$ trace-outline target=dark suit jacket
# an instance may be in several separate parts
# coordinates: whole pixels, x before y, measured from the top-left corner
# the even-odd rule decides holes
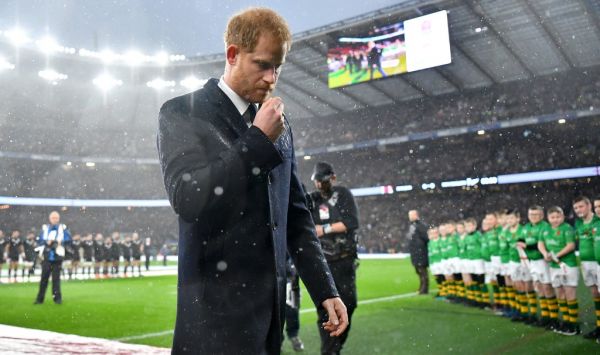
[[[428,228],[426,224],[419,220],[410,223],[409,231],[407,236],[409,243],[409,251],[411,258],[411,260],[414,266],[429,266],[428,255],[428,246],[429,240],[427,232]]]
[[[217,86],[218,81],[212,78],[201,90],[167,101],[161,109],[159,118],[158,149],[165,185],[171,205],[179,216],[179,257],[177,315],[172,353],[219,354],[257,354],[264,350],[272,354],[280,353],[283,311],[285,303],[286,257],[288,249],[315,304],[338,295],[317,239],[302,187],[297,176],[291,128],[286,120],[286,130],[274,145],[257,127],[247,127],[233,103]]]

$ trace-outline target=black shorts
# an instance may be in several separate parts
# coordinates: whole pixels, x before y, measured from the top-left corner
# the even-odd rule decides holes
[[[141,259],[141,254],[133,254],[132,258],[133,258],[134,261],[140,261]]]
[[[11,249],[8,256],[12,263],[13,262],[18,262],[19,258],[19,255],[18,250],[15,252],[14,253]]]

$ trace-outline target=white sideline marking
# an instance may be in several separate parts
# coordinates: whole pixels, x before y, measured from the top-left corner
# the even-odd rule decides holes
[[[358,302],[358,305],[362,305],[383,302],[391,301],[410,297],[415,296],[419,293],[416,292],[412,292],[408,293],[402,294],[397,295],[384,297],[365,300]],[[150,338],[162,336],[166,335],[173,334],[173,330],[167,330],[165,331],[157,332],[119,338],[113,340],[120,341],[125,341]],[[301,315],[303,313],[315,312],[317,310],[314,308],[300,310]]]

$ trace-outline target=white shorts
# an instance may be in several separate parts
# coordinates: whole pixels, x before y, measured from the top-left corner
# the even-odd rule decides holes
[[[459,273],[461,272],[459,268],[460,266],[460,259],[456,257],[451,258],[447,259],[447,265],[445,271],[447,272],[444,274],[448,275],[452,274]]]
[[[468,269],[470,274],[477,275],[483,275],[485,272],[483,259],[478,259],[476,260],[469,260],[468,263]]]
[[[566,272],[559,268],[550,268],[550,274],[552,286],[553,288],[557,288],[565,286],[570,287],[577,287],[578,281],[579,276],[577,267],[567,267]]]
[[[469,273],[469,260],[467,259],[459,259],[458,266],[459,264],[459,273],[463,273],[465,274]]]
[[[581,264],[582,275],[584,283],[587,287],[592,287],[590,286],[598,285],[598,263],[594,261],[582,261]]]
[[[430,265],[430,271],[432,275],[438,275],[440,274],[439,270],[440,262],[437,262]]]
[[[501,263],[500,268],[500,275],[505,276],[510,276],[510,264],[508,263]]]
[[[502,266],[501,260],[500,256],[491,256],[491,262],[493,270],[491,272],[496,275],[501,274]]]
[[[440,262],[440,272],[444,275],[448,275],[452,273],[449,269],[450,269],[450,266],[449,259],[445,259]]]
[[[519,278],[518,267],[519,269],[520,263],[509,261],[507,268],[507,275],[510,276],[513,281],[520,281]]]
[[[491,261],[484,261],[484,271],[486,275],[495,275],[494,270],[495,270],[493,265]]]
[[[509,264],[511,269],[510,276],[513,281],[520,281],[527,282],[532,280],[531,275],[528,268],[524,263],[520,263],[514,262],[511,261]]]
[[[540,282],[544,284],[550,284],[551,282],[550,272],[550,268],[548,264],[545,260],[542,259],[530,261],[530,265],[529,269],[531,276],[532,281],[536,282]]]

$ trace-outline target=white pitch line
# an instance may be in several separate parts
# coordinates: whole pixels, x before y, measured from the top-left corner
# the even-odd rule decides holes
[[[391,301],[410,297],[415,296],[419,293],[416,292],[412,292],[408,293],[402,294],[397,295],[384,297],[365,300],[359,301],[357,305],[362,305],[383,302]],[[166,335],[173,334],[173,330],[167,330],[165,331],[157,332],[119,338],[113,340],[120,341],[127,341],[134,340],[143,339],[162,336]],[[315,308],[301,309],[299,313],[303,313],[316,312]]]
[[[157,332],[153,333],[149,333],[135,336],[131,336],[113,339],[114,340],[123,342],[124,341],[134,340],[141,339],[156,337],[172,334],[173,334],[173,330],[169,330],[165,331]]]

